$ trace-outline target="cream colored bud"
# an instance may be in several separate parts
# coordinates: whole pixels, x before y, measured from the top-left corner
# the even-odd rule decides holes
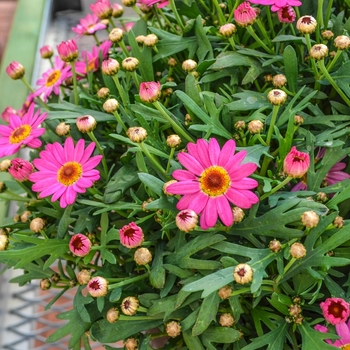
[[[181,334],[181,326],[179,322],[175,321],[172,321],[166,324],[165,330],[168,336],[172,338],[174,338]]]
[[[296,28],[303,34],[310,34],[314,32],[316,28],[317,24],[317,22],[315,18],[311,16],[307,15],[299,18],[298,22],[297,20]]]
[[[154,34],[151,34],[147,35],[144,39],[144,40],[143,44],[148,47],[154,47],[158,42],[158,37]]]
[[[121,309],[124,314],[130,316],[135,314],[136,313],[139,306],[139,302],[137,298],[129,296],[129,297],[124,298],[121,304]]]
[[[173,194],[168,192],[167,191],[167,187],[172,184],[175,183],[177,183],[177,180],[169,180],[168,182],[164,183],[163,187],[163,191],[165,195],[169,196],[173,196]]]
[[[36,218],[32,220],[30,224],[30,229],[36,233],[40,232],[45,226],[45,221],[41,218]]]
[[[310,228],[316,227],[318,225],[319,221],[319,217],[316,212],[312,211],[306,211],[302,214],[301,219],[301,221],[305,227]]]
[[[253,271],[250,265],[243,263],[239,264],[234,268],[234,271],[233,276],[235,281],[239,284],[246,284],[251,282],[253,278]]]
[[[219,322],[222,327],[232,327],[234,323],[234,319],[232,315],[229,313],[223,313],[225,314],[221,314],[220,317]]]
[[[260,134],[264,127],[264,124],[259,120],[253,120],[248,123],[248,131],[252,134]]]
[[[306,256],[306,251],[307,253],[305,246],[301,243],[295,242],[297,243],[293,243],[290,247],[290,254],[292,257],[296,259],[300,259]]]
[[[134,260],[137,264],[142,266],[145,265],[149,264],[152,260],[152,255],[148,248],[142,247],[136,250],[134,254]]]
[[[281,245],[280,241],[279,241],[275,239],[271,241],[270,241],[269,245],[269,249],[273,252],[276,253],[280,251],[281,249]]]
[[[283,90],[277,89],[273,89],[268,93],[267,98],[270,103],[274,105],[279,105],[283,104],[286,100],[287,99],[287,95]]]
[[[70,130],[70,125],[65,123],[66,122],[62,122],[58,124],[56,128],[56,134],[60,136],[64,136],[68,134],[69,134]]]
[[[320,60],[325,58],[326,57],[327,57],[329,50],[327,46],[323,44],[317,44],[313,46],[312,46],[309,52],[309,56],[314,59],[316,60]]]
[[[219,289],[218,294],[220,298],[224,300],[229,298],[231,295],[233,291],[232,287],[228,285],[225,286]]]
[[[245,121],[241,120],[239,121],[237,121],[234,126],[236,130],[241,131],[245,129],[246,125]]]
[[[323,31],[321,35],[322,35],[323,39],[328,40],[329,40],[333,38],[334,34],[333,32],[329,30],[324,30],[326,31]]]
[[[47,278],[43,279],[40,282],[40,286],[41,290],[45,291],[50,289],[51,285],[51,281]]]
[[[166,142],[168,147],[174,148],[178,147],[181,143],[181,138],[177,134],[173,134],[168,136]]]
[[[285,75],[283,74],[278,74],[274,76],[273,75],[272,83],[274,87],[279,88],[280,88],[286,85],[287,83],[287,79]]]
[[[245,215],[244,210],[236,206],[232,208],[233,216],[233,223],[236,224],[240,222],[244,219]]]
[[[0,167],[0,171],[5,172],[6,172],[11,165],[11,161],[10,159],[6,159],[2,161],[1,160]]]
[[[339,35],[341,36],[337,36],[334,40],[334,45],[337,49],[342,50],[348,49],[350,46],[350,39],[349,37],[344,35]]]
[[[344,225],[344,221],[343,217],[339,216],[337,216],[334,220],[333,222],[333,226],[337,228],[342,228]]]
[[[120,28],[113,28],[109,34],[108,36],[110,41],[114,42],[112,43],[117,43],[121,41],[122,40],[124,35],[124,31]]]
[[[299,304],[294,304],[289,307],[289,315],[293,317],[297,317],[302,311],[302,310]]]
[[[300,316],[295,317],[294,322],[296,324],[301,324],[303,321],[304,317],[302,315],[298,315]]]
[[[132,72],[136,70],[139,64],[139,60],[137,58],[133,57],[126,57],[122,62],[122,66],[124,70]]]
[[[103,105],[103,109],[108,113],[113,113],[113,112],[118,110],[119,108],[119,102],[115,99],[109,99],[105,101]]]
[[[82,269],[77,275],[77,279],[79,284],[82,285],[86,285],[90,281],[92,276],[90,271],[85,269]]]
[[[144,41],[146,36],[142,35],[140,35],[135,38],[137,42],[139,45],[143,45]]]
[[[185,60],[182,64],[182,69],[187,72],[191,72],[194,71],[197,67],[197,62],[191,59],[187,59],[189,60]]]
[[[30,216],[31,216],[31,212],[29,211],[24,211],[20,217],[20,221],[23,222],[27,222]]]
[[[272,82],[273,78],[273,75],[271,74],[266,74],[264,77],[265,82],[268,82],[266,83],[271,82]]]
[[[171,57],[168,59],[168,64],[170,67],[174,67],[178,64],[177,63],[176,59],[175,59]]]
[[[106,318],[109,323],[113,323],[116,322],[119,318],[119,311],[115,308],[111,308],[107,311]]]
[[[5,192],[7,188],[6,184],[2,181],[0,181],[0,193],[1,193]]]
[[[147,136],[147,132],[144,128],[140,127],[130,127],[127,131],[126,133],[130,140],[137,143],[143,142],[146,138]]]
[[[76,119],[76,125],[79,131],[83,133],[87,133],[93,131],[95,128],[97,124],[97,123],[94,117],[90,115],[83,115],[85,116],[81,116]]]
[[[316,197],[317,201],[324,203],[325,202],[328,200],[328,197],[326,193],[324,192],[321,192],[317,193]]]
[[[138,346],[138,341],[134,338],[129,338],[125,341],[124,345],[125,349],[128,350],[137,350]]]
[[[304,123],[304,119],[303,117],[299,115],[295,115],[294,118],[294,124],[297,125],[302,125]]]
[[[9,243],[9,240],[7,234],[0,234],[0,251],[2,251],[6,250]]]
[[[219,30],[219,33],[223,36],[228,38],[233,36],[234,33],[236,33],[237,29],[235,25],[231,23],[227,23],[223,25],[222,25]]]
[[[108,88],[104,87],[102,87],[102,89],[101,87],[97,93],[97,97],[101,99],[104,99],[108,97],[110,93],[110,90]]]

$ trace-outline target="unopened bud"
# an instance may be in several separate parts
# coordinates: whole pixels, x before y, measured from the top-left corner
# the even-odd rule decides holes
[[[24,211],[22,215],[20,217],[21,222],[27,222],[29,217],[31,216],[31,212],[29,211]]]
[[[158,42],[158,37],[154,34],[148,34],[144,39],[144,40],[143,44],[148,47],[154,47]]]
[[[47,278],[43,279],[40,282],[40,286],[41,290],[45,291],[50,289],[51,285],[51,281]]]
[[[41,218],[36,218],[32,220],[30,224],[30,229],[36,233],[39,233],[45,226],[45,221]]]
[[[248,123],[248,131],[252,134],[260,134],[264,127],[264,124],[259,120],[253,120]]]
[[[274,253],[276,253],[280,251],[281,249],[281,245],[280,241],[279,241],[275,239],[271,241],[270,241],[269,245],[269,249]]]
[[[181,138],[177,134],[173,134],[168,136],[166,142],[168,147],[173,148],[174,148],[178,147],[181,143]]]
[[[229,313],[223,313],[225,314],[221,314],[220,317],[219,322],[222,327],[229,327],[233,326],[234,322],[234,320],[233,316]]]
[[[342,228],[344,225],[344,221],[343,217],[339,216],[337,216],[334,220],[333,222],[333,226],[337,228]]]
[[[239,264],[234,268],[234,271],[233,276],[235,281],[239,284],[246,284],[251,282],[253,278],[253,271],[250,265],[243,263]]]
[[[337,49],[342,50],[348,49],[350,46],[350,39],[349,37],[344,35],[339,35],[341,36],[337,36],[334,40],[334,45]]]
[[[237,29],[235,25],[231,23],[227,23],[227,24],[222,25],[219,30],[219,33],[223,36],[228,38],[233,36],[232,35],[237,31]]]
[[[316,212],[312,211],[306,211],[302,214],[301,219],[301,221],[305,227],[310,228],[316,227],[318,225],[319,221],[319,217]]]
[[[218,294],[220,298],[224,300],[229,298],[231,295],[233,291],[232,287],[228,285],[225,286],[219,289]]]
[[[311,16],[307,15],[299,18],[299,19],[297,22],[296,27],[299,31],[300,33],[305,34],[310,34],[314,32],[316,28],[317,24],[317,22],[315,18]]]
[[[236,224],[240,222],[244,219],[245,215],[244,211],[240,207],[236,207],[236,206],[232,208],[233,216],[233,224]]]
[[[115,308],[111,308],[107,311],[106,318],[109,323],[113,323],[116,322],[119,318],[119,311]]]
[[[172,338],[174,338],[181,334],[181,326],[179,322],[175,321],[172,321],[166,324],[165,330],[168,336]]]
[[[297,304],[294,304],[289,307],[289,315],[293,317],[298,317],[296,316],[300,315],[301,311],[302,311],[301,307]]]
[[[139,302],[137,298],[130,296],[125,298],[124,298],[121,304],[121,309],[124,314],[130,316],[135,314],[136,313],[139,306]]]
[[[110,93],[110,90],[108,88],[104,87],[102,87],[102,89],[101,87],[97,93],[97,97],[101,99],[104,99],[108,97]]]
[[[90,115],[83,115],[85,116],[81,116],[76,119],[76,124],[79,131],[83,133],[87,133],[90,132],[96,128],[97,123],[95,119],[95,118]]]
[[[147,136],[147,132],[144,128],[140,127],[130,127],[127,131],[126,133],[130,140],[137,143],[143,142],[146,138]]]
[[[0,164],[0,171],[4,172],[8,170],[11,165],[11,161],[10,159],[7,159],[3,160]]]
[[[307,253],[305,246],[301,243],[295,242],[297,243],[293,243],[290,247],[290,254],[292,257],[296,259],[300,259],[306,256],[306,251]]]
[[[187,233],[195,229],[197,225],[198,221],[198,216],[193,210],[189,209],[184,209],[186,210],[182,210],[176,215],[175,220],[176,225],[180,230],[185,232]]]
[[[117,43],[121,41],[123,39],[124,31],[120,28],[113,28],[109,34],[108,36],[110,41],[114,42],[112,43]]]
[[[299,115],[295,115],[294,118],[294,124],[297,125],[302,125],[304,123],[304,119],[303,117]]]
[[[191,72],[194,71],[197,67],[197,62],[191,59],[187,59],[189,60],[185,60],[182,64],[182,69],[187,72]]]
[[[286,100],[287,98],[287,94],[282,90],[277,89],[273,89],[268,93],[267,98],[270,103],[274,105],[279,105],[283,104]]]
[[[128,350],[137,350],[138,346],[138,341],[134,338],[129,338],[125,341],[124,345],[125,349]]]
[[[287,79],[285,75],[283,74],[278,74],[274,76],[273,75],[272,83],[274,87],[279,88],[280,88],[286,85],[287,83]]]
[[[136,70],[139,64],[139,60],[137,58],[133,57],[126,57],[122,62],[122,66],[124,70],[132,72]]]
[[[112,113],[118,110],[119,108],[119,102],[115,99],[109,99],[105,101],[103,105],[103,109],[108,113]]]
[[[170,67],[174,67],[178,64],[177,63],[176,59],[175,59],[171,57],[168,59],[168,64]]]
[[[82,269],[77,275],[77,279],[79,284],[82,285],[86,285],[90,281],[92,276],[90,271],[85,269]]]
[[[61,122],[61,123],[57,125],[56,130],[56,134],[60,136],[65,136],[65,135],[69,134],[70,130],[70,125],[65,123],[66,122]]]
[[[333,38],[334,34],[333,32],[329,30],[324,30],[326,31],[323,31],[321,35],[322,35],[323,39],[328,40],[329,40]]]
[[[152,255],[148,248],[142,247],[136,250],[134,254],[134,260],[137,264],[142,266],[145,265],[149,264],[152,260]]]

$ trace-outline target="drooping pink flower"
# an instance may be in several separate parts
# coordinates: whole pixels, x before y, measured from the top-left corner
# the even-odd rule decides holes
[[[144,237],[143,233],[142,228],[137,225],[133,222],[131,222],[131,223],[122,227],[119,231],[121,244],[128,248],[134,248],[141,245],[143,241]]]
[[[242,27],[245,27],[254,23],[257,17],[257,13],[254,8],[251,7],[249,2],[245,1],[237,7],[234,11],[234,18],[237,24]]]
[[[78,56],[78,47],[75,40],[73,39],[66,41],[62,41],[57,47],[58,53],[62,61],[67,62],[71,62],[75,60]]]
[[[81,138],[75,146],[71,137],[66,139],[63,147],[57,142],[47,145],[45,150],[40,152],[40,157],[33,161],[34,165],[39,171],[33,173],[29,176],[29,180],[33,182],[32,190],[39,193],[40,198],[48,197],[52,195],[51,201],[53,202],[60,199],[60,206],[63,208],[75,202],[78,193],[85,193],[87,188],[93,186],[93,183],[100,178],[100,174],[98,170],[94,169],[100,162],[102,157],[101,155],[91,157],[95,147],[95,143],[91,143],[84,149],[85,145],[85,141]]]
[[[230,202],[243,209],[247,209],[260,200],[251,190],[258,185],[257,181],[247,177],[253,173],[256,169],[257,165],[253,163],[249,163],[241,164],[248,152],[244,151],[234,154],[236,145],[234,141],[230,140],[225,143],[221,150],[216,138],[210,138],[209,144],[205,139],[200,139],[195,143],[190,143],[187,145],[188,153],[181,152],[178,156],[179,161],[187,170],[174,170],[173,177],[179,182],[171,184],[166,188],[168,193],[184,195],[177,204],[178,210],[191,209],[198,214],[201,214],[200,221],[200,225],[204,230],[215,225],[219,217],[224,225],[229,226],[233,224],[233,214]]]
[[[82,257],[86,256],[90,251],[91,249],[92,244],[89,238],[82,234],[79,233],[72,236],[69,243],[69,248],[72,253],[77,256]]]
[[[93,13],[100,19],[106,19],[110,17],[112,15],[113,11],[112,7],[109,1],[110,0],[99,0],[95,3],[90,5],[90,8]]]
[[[154,5],[157,5],[158,8],[162,8],[168,5],[169,3],[169,1],[167,0],[140,0],[139,3],[142,3],[150,7]]]
[[[29,162],[23,159],[19,158],[16,158],[11,160],[11,164],[9,168],[8,167],[8,171],[13,177],[13,178],[20,182],[22,182],[28,180],[29,176],[34,170],[34,169],[33,165]]]
[[[291,6],[284,6],[286,7],[281,7],[277,12],[278,18],[280,22],[285,23],[292,23],[294,22],[296,18],[296,14],[294,10]]]
[[[60,87],[63,82],[68,78],[72,76],[71,70],[71,66],[66,64],[57,56],[55,60],[54,66],[42,74],[42,78],[40,78],[36,83],[39,87],[34,94],[36,96],[41,96],[44,101],[46,102],[53,92],[55,95],[59,95],[60,91]]]
[[[346,322],[350,315],[349,303],[344,300],[345,299],[339,298],[327,298],[325,301],[320,303],[320,306],[322,310],[323,315],[327,322],[328,322],[333,325],[341,324],[342,323]]]
[[[25,69],[23,65],[16,61],[12,61],[6,68],[6,72],[11,78],[15,80],[19,79],[23,77],[25,73]]]
[[[80,24],[79,24],[75,27],[72,28],[73,31],[78,34],[79,38],[80,37],[84,35],[91,35],[97,32],[97,31],[106,29],[107,27],[105,24],[101,23],[98,17],[94,14],[87,14],[87,16],[81,19],[80,20]]]
[[[300,178],[308,171],[310,164],[310,158],[308,154],[303,152],[298,151],[294,145],[292,148],[285,158],[284,163],[284,172],[289,176],[295,178]]]
[[[15,109],[9,106],[5,108],[1,115],[3,120],[8,123],[11,115],[13,114],[17,114],[17,113]]]
[[[27,146],[32,148],[36,148],[40,147],[42,143],[38,137],[42,135],[46,129],[37,127],[44,121],[47,116],[47,113],[40,114],[40,109],[34,114],[34,104],[31,104],[26,114],[21,118],[17,115],[11,114],[8,126],[0,125],[0,158],[14,154],[23,146]]]
[[[98,70],[99,66],[99,59],[101,54],[102,58],[103,59],[107,58],[108,52],[112,45],[112,43],[110,40],[106,40],[99,46],[94,46],[92,50],[92,52],[84,51],[82,53],[82,61],[79,61],[75,62],[75,66],[77,73],[84,76],[88,74],[90,72],[94,72]]]
[[[95,276],[97,277],[94,277],[88,282],[87,287],[89,294],[94,297],[100,297],[105,296],[108,292],[108,281],[104,278],[100,276]]]
[[[302,5],[301,1],[297,0],[249,0],[251,3],[263,5],[267,6],[271,6],[271,10],[274,12],[276,12],[281,8],[289,6],[300,6]]]
[[[156,101],[160,98],[161,94],[161,86],[160,82],[142,82],[140,85],[140,90],[139,94],[140,98],[143,102],[152,103]]]
[[[341,339],[335,340],[333,343],[331,339],[326,339],[325,342],[335,347],[346,350],[350,348],[350,319],[347,323],[343,323],[337,324],[335,326],[336,332],[339,337],[341,337]],[[314,329],[320,332],[324,333],[328,333],[328,328],[324,326],[317,324],[319,325],[315,325]]]

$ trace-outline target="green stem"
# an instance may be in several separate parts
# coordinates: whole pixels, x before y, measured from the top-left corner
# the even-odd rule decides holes
[[[24,183],[18,181],[18,183],[17,181],[18,185],[20,185],[22,189],[24,189],[27,194],[33,199],[37,199],[36,198],[31,190],[27,188],[24,184]]]
[[[33,94],[35,91],[25,78],[26,77],[22,77],[21,80],[24,84],[29,90],[29,92],[30,90]],[[44,101],[38,96],[36,97],[38,101],[41,106],[48,110],[50,110],[50,109]]]
[[[330,60],[326,68],[329,73],[337,61],[338,59],[342,54],[343,50],[340,50],[338,49],[335,56],[334,57],[331,61]],[[320,77],[321,79],[323,78],[321,77]]]
[[[123,40],[122,40],[118,42],[119,47],[121,48],[123,52],[126,56],[127,57],[131,56],[130,55],[129,51],[127,49]]]
[[[100,42],[95,32],[93,35],[93,36],[97,45],[100,45]]]
[[[320,42],[320,36],[321,38],[320,31],[324,26],[323,21],[323,0],[318,0],[317,13],[317,20],[316,37],[316,41],[319,42]]]
[[[117,76],[118,75],[113,75],[115,76],[112,76],[113,81],[114,81],[120,95],[123,102],[125,108],[128,108],[129,103],[126,93],[125,95],[125,91],[122,87]]]
[[[268,197],[290,182],[293,178],[291,177],[287,177],[287,178],[282,181],[282,182],[272,189],[269,193],[265,193],[261,198],[260,196],[260,201],[261,201]]]
[[[170,169],[170,165],[171,165],[170,163],[173,158],[175,152],[175,148],[171,148],[170,154],[169,156],[167,165],[165,173],[168,174]]]
[[[133,8],[133,10],[138,14],[141,19],[143,18],[143,14],[139,8],[135,5],[131,7]]]
[[[107,178],[108,174],[108,169],[105,156],[104,154],[104,150],[97,139],[92,131],[87,133],[88,135],[91,139],[96,145],[99,151],[103,158],[102,159],[102,163],[104,171],[104,177]]]
[[[292,258],[285,267],[283,273],[283,275],[279,275],[275,281],[277,283],[282,279],[285,274],[295,262],[297,260],[296,258]]]
[[[108,19],[108,20],[112,28],[115,28],[116,27],[114,22],[110,16]]]
[[[329,0],[328,3],[326,15],[324,25],[325,23],[325,29],[329,28],[328,27],[328,23],[330,18],[333,2],[333,0]]]
[[[178,12],[175,4],[175,0],[170,0],[170,6],[173,13],[176,19],[176,20],[182,31],[184,31],[185,26],[184,25],[183,21]]]
[[[164,175],[165,174],[165,170],[163,168],[156,159],[149,151],[147,148],[147,146],[142,142],[138,144],[141,149],[143,152],[154,166],[160,173]]]
[[[117,121],[122,127],[125,132],[126,132],[128,128],[127,128],[125,124],[122,120],[118,112],[116,111],[113,112],[113,113]]]
[[[264,7],[266,8],[266,13],[268,21],[269,29],[270,27],[272,31],[271,36],[273,39],[276,35],[274,29],[273,21],[272,20],[271,11],[269,6]]]
[[[73,82],[74,100],[76,105],[78,105],[79,101],[79,99],[77,87],[77,76],[75,67],[75,63],[74,61],[69,63],[71,63],[72,72]]]
[[[338,86],[337,84],[330,75],[327,70],[324,64],[324,59],[323,59],[319,61],[318,62],[318,66],[323,74],[327,79],[329,82],[337,92],[347,104],[350,108],[350,101],[344,93]]]
[[[249,33],[260,45],[260,46],[264,48],[266,52],[268,52],[270,54],[274,54],[273,50],[272,50],[266,46],[264,42],[258,37],[253,28],[250,24],[249,26],[246,27],[246,28]]]
[[[132,278],[126,279],[123,281],[118,283],[112,284],[109,285],[108,288],[110,290],[117,288],[133,283],[137,282],[146,278],[150,276],[149,275],[147,272],[146,274],[138,276]]]
[[[312,68],[314,73],[315,80],[316,82],[319,78],[319,75],[317,67],[314,59],[311,59]],[[307,44],[308,52],[311,50],[311,45],[310,34],[305,34],[306,44]]]
[[[269,145],[271,141],[277,117],[280,106],[281,105],[274,105],[273,108],[271,120],[269,127],[269,128],[266,140],[266,144]]]
[[[176,133],[181,136],[185,139],[190,142],[195,142],[193,138],[189,135],[188,135],[186,131],[181,128],[167,113],[163,108],[159,101],[157,101],[153,103],[153,104],[157,109],[171,125]]]
[[[4,199],[8,201],[15,200],[15,201],[26,202],[30,202],[31,199],[24,197],[23,197],[12,192],[13,191],[6,190],[5,192],[0,194],[0,198]],[[5,195],[8,194],[9,196]]]
[[[226,23],[225,18],[222,12],[222,10],[217,0],[212,0],[213,3],[216,9],[216,11],[218,15],[218,20],[220,25],[222,25]]]
[[[259,17],[256,21],[257,24],[261,32],[264,37],[264,42],[269,44],[269,46],[271,46],[271,42],[269,36],[267,34],[266,29],[262,23],[260,18]]]
[[[137,71],[134,71],[130,74],[132,74],[135,84],[137,88],[138,91],[140,87],[140,85],[139,80],[137,75],[136,72]]]

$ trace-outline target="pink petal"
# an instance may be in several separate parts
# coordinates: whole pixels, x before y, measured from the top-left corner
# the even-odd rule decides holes
[[[84,172],[94,168],[100,163],[103,156],[99,155],[91,158],[83,164],[83,170]]]
[[[223,196],[220,196],[216,197],[216,202],[218,214],[220,218],[220,219],[225,226],[231,226],[233,222],[233,214],[232,209],[226,197],[222,195]]]
[[[78,141],[75,147],[73,156],[72,160],[80,163],[82,158],[84,154],[84,151],[85,143],[83,139],[82,139]]]
[[[197,180],[197,177],[192,173],[186,170],[181,170],[175,170],[172,175],[174,178],[175,179],[180,181],[189,180]]]
[[[224,145],[220,153],[218,161],[218,165],[225,167],[227,163],[231,158],[234,154],[236,146],[235,142],[232,140],[228,140]]]
[[[336,324],[335,326],[337,334],[341,337],[341,341],[342,345],[349,344],[350,342],[350,331],[348,325],[345,323],[339,323],[341,324]]]
[[[239,180],[243,178],[252,174],[256,170],[257,166],[256,164],[252,163],[245,163],[247,164],[240,165],[238,169],[239,170],[233,171],[235,172],[229,171],[228,170],[230,178],[232,182]]]
[[[95,143],[93,142],[89,144],[86,148],[82,157],[80,161],[81,164],[83,164],[89,159],[95,148]],[[83,141],[82,139],[81,141]]]
[[[189,209],[189,208],[193,210],[191,206],[191,205],[196,197],[198,197],[198,193],[194,193],[192,194],[188,194],[183,196],[176,205],[177,209],[182,210]],[[200,213],[196,211],[195,211],[198,215]]]
[[[237,181],[233,181],[230,186],[233,188],[238,189],[252,189],[258,186],[258,182],[256,180],[249,178],[244,178]]]
[[[199,183],[198,182],[190,181],[181,181],[181,182],[170,184],[167,188],[167,192],[171,193],[172,194],[182,194],[182,195],[195,193],[200,191]]]
[[[209,146],[207,141],[203,139],[199,139],[197,142],[197,146],[198,156],[197,160],[202,164],[204,168],[208,168],[208,167],[212,166],[212,164],[209,157]]]
[[[212,165],[217,165],[218,163],[220,152],[220,146],[216,139],[215,138],[211,138],[209,142],[209,147],[208,149],[210,161]]]
[[[72,161],[72,157],[74,152],[74,143],[72,138],[70,137],[68,137],[65,142],[64,145],[64,162],[67,162]]]
[[[218,217],[217,209],[216,204],[216,199],[214,198],[209,197],[207,204],[203,211],[201,215],[200,226],[204,229],[210,228],[214,226],[216,224]]]
[[[204,167],[192,156],[189,154],[181,152],[181,153],[178,154],[178,158],[181,164],[187,169],[191,172],[198,176],[204,171]]]
[[[258,197],[250,191],[244,190],[239,191],[235,189],[231,188],[229,188],[225,195],[230,202],[239,207],[243,209],[249,209],[251,206],[259,201]]]

